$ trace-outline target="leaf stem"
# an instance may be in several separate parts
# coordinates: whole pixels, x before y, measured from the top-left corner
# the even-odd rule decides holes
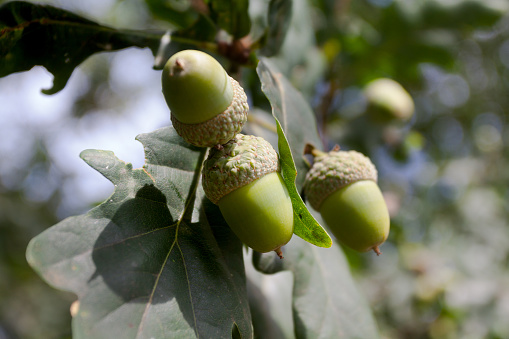
[[[321,151],[314,146],[314,145],[307,143],[305,146],[304,150],[304,154],[308,154],[313,156],[314,157],[323,156],[327,155],[327,152],[325,152]],[[340,150],[340,146],[336,144],[331,151],[333,152],[337,152]]]
[[[274,250],[279,257],[280,259],[284,259],[281,247],[279,247]]]
[[[191,184],[189,188],[189,194],[187,198],[181,220],[178,221],[180,225],[180,221],[185,219],[190,220],[192,217],[192,215],[196,198],[196,192],[198,188],[204,161],[208,150],[208,147],[205,151],[201,152],[199,158],[197,162],[197,167],[194,174]],[[178,227],[177,232],[178,234]]]
[[[313,156],[314,157],[322,156],[326,155],[326,152],[321,151],[314,146],[314,145],[307,143],[305,146],[304,150],[304,154],[308,154]]]

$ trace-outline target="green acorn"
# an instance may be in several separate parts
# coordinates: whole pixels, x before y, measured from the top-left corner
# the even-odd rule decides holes
[[[204,164],[202,179],[202,184],[206,195],[214,204],[218,205],[227,223],[240,240],[254,250],[262,253],[274,251],[282,258],[281,247],[289,242],[293,234],[293,209],[290,197],[281,175],[278,154],[267,141],[260,137],[240,134],[221,147],[210,149],[208,157]]]
[[[318,211],[337,239],[347,246],[360,252],[365,252],[371,250],[375,251],[377,255],[381,254],[379,247],[388,237],[390,226],[390,218],[384,198],[377,184],[377,170],[369,158],[356,151],[339,151],[339,149],[326,153],[314,149],[310,152],[315,156],[313,166],[307,173],[304,185],[305,196],[313,208]]]
[[[367,84],[363,91],[368,103],[367,111],[374,120],[382,122],[397,121],[405,121],[411,118],[414,112],[414,101],[408,92],[397,82],[388,78],[380,78],[372,81]]]
[[[170,109],[173,126],[180,136],[189,143],[199,147],[211,147],[221,144],[225,144],[241,131],[246,121],[249,108],[246,94],[238,82],[229,76],[221,64],[208,54],[195,50],[184,50],[173,55],[167,62],[162,73],[162,88],[165,99]]]

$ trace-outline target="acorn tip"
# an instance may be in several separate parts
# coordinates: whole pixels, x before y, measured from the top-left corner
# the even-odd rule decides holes
[[[283,254],[281,248],[282,247],[278,247],[278,248],[274,250],[279,257],[280,259],[284,259]]]

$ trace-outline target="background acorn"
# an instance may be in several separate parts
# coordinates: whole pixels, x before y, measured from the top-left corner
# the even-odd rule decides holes
[[[167,62],[162,73],[162,88],[165,99],[170,109],[173,126],[180,136],[188,142],[199,147],[210,147],[227,142],[240,132],[247,119],[249,108],[246,94],[238,82],[229,76],[223,67],[211,56],[203,52],[195,50],[184,50],[173,55]]]
[[[241,241],[256,251],[263,252],[275,251],[282,258],[281,247],[289,241],[293,234],[293,208],[289,194],[281,176],[278,154],[267,141],[260,137],[239,134],[222,147],[211,149],[203,168],[202,183],[206,195],[213,203],[218,205],[229,226]]]
[[[379,256],[380,252],[379,247],[388,237],[390,225],[390,219],[387,207],[382,194],[377,184],[377,172],[375,167],[367,157],[356,151],[342,151],[336,150],[326,153],[314,149],[310,152],[315,156],[313,166],[307,173],[304,185],[305,196],[313,208],[318,211],[337,239],[347,246],[362,253],[373,249]]]
[[[364,88],[363,92],[367,100],[368,105],[367,110],[368,114],[376,121],[382,122],[399,121],[405,121],[411,118],[415,110],[414,101],[410,95],[402,86],[402,85],[394,80],[387,78],[378,78],[368,83]]]

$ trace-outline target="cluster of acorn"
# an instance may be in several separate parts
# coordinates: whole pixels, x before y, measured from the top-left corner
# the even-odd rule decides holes
[[[200,147],[211,147],[203,167],[202,185],[207,198],[217,205],[229,226],[242,242],[258,252],[274,251],[282,258],[281,247],[290,241],[293,234],[294,214],[290,196],[282,178],[278,154],[269,143],[260,137],[239,134],[247,120],[249,108],[246,95],[239,83],[229,76],[220,63],[208,54],[194,50],[186,50],[174,54],[165,65],[162,76],[163,94],[170,109],[173,126],[179,135],[190,144]],[[305,193],[311,205],[320,212],[336,237],[345,244],[359,251],[375,250],[379,254],[378,246],[386,240],[389,229],[389,218],[386,206],[376,182],[376,170],[368,158],[356,152],[333,151],[328,154],[313,150],[315,161],[306,178]]]

